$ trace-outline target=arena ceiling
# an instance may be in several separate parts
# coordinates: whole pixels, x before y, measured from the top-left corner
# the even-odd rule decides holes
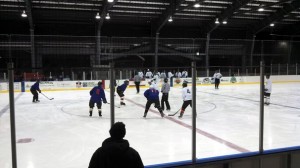
[[[101,30],[101,35],[106,36],[155,36],[158,32],[161,37],[206,37],[207,33],[220,35],[233,34],[245,36],[250,36],[264,33],[266,34],[296,36],[300,34],[300,0],[114,0],[112,3],[107,0],[0,0],[0,12],[1,34],[28,33],[30,29],[35,31],[36,34],[97,35],[97,30]],[[20,17],[23,12],[27,13],[27,17]],[[98,12],[101,19],[95,18]],[[215,24],[217,19],[220,24]],[[105,19],[109,15],[111,19]],[[170,16],[173,21],[169,22]],[[198,4],[197,8],[194,4]],[[269,26],[274,23],[274,26]],[[258,9],[263,8],[263,10]]]

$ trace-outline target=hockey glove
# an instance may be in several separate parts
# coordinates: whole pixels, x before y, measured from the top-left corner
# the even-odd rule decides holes
[[[104,98],[103,103],[106,104],[107,102],[106,98],[105,100]]]

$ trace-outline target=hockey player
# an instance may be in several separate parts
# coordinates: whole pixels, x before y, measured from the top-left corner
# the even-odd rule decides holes
[[[92,115],[93,108],[95,103],[97,104],[98,112],[98,113],[101,118],[102,115],[101,110],[102,104],[102,100],[106,105],[107,101],[105,95],[105,93],[102,87],[102,82],[100,82],[102,81],[98,82],[98,86],[95,86],[90,92],[91,97],[89,103],[89,108],[90,106],[89,113],[90,118]]]
[[[222,79],[222,74],[220,73],[216,70],[213,76],[213,77],[215,81],[215,89],[220,89],[218,88],[220,83],[220,81],[221,77]]]
[[[144,77],[144,75],[142,71],[140,70],[138,73],[138,74],[142,80]]]
[[[145,76],[147,79],[151,79],[153,76],[152,72],[148,69],[145,75]]]
[[[188,77],[188,73],[185,69],[182,73],[182,77],[181,75],[182,78],[187,78]]]
[[[185,81],[182,85],[183,89],[182,88],[182,93],[183,103],[181,108],[180,115],[178,118],[182,118],[182,117],[187,106],[190,105],[192,108],[192,93],[191,89],[187,87],[187,83]]]
[[[124,95],[125,97],[124,92],[129,84],[129,81],[127,80],[125,80],[123,84],[117,87],[117,94],[119,95],[120,99],[120,105],[126,105],[124,102]]]
[[[168,97],[170,89],[170,85],[169,85],[167,77],[166,79],[165,77],[164,82],[161,89],[162,94],[161,103],[161,107],[163,111],[164,109],[164,104],[166,104],[166,108],[168,108],[165,110],[169,111],[170,110],[170,106],[168,101]]]
[[[160,78],[164,78],[163,79],[167,77],[165,71],[164,71],[160,74]]]
[[[136,87],[137,95],[139,93],[140,89],[140,83],[142,79],[139,75],[138,72],[134,77],[134,82]]]
[[[40,80],[39,79],[31,86],[30,90],[33,95],[33,101],[31,102],[40,102],[38,99],[38,92],[41,93],[41,91],[39,87]]]
[[[158,109],[161,115],[161,117],[164,117],[165,115],[162,110],[160,106],[159,99],[159,91],[155,89],[153,85],[151,85],[149,89],[147,89],[144,93],[144,95],[147,99],[147,101],[145,109],[144,116],[142,117],[146,118],[147,114],[148,111],[152,103],[156,104],[153,106]]]
[[[270,78],[270,76],[268,73],[266,76],[266,84],[264,90],[264,92],[265,104],[268,105],[270,104],[270,97],[272,89],[272,82]]]

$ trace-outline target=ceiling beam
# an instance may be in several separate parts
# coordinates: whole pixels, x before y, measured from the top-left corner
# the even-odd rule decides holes
[[[34,26],[32,12],[32,4],[31,0],[25,0],[26,6],[26,11],[27,17],[29,21],[30,29],[33,30],[34,30]]]
[[[106,1],[108,0],[104,0],[103,3],[102,7],[102,11],[100,15],[101,18],[98,24],[98,30],[100,30],[103,25],[105,17],[107,14],[110,8],[112,8],[114,4],[116,4],[118,0],[114,0],[114,1],[110,3]]]
[[[294,0],[281,0],[283,1],[279,1],[279,2],[266,5],[263,5],[262,7],[265,9],[271,8],[272,6],[276,6],[281,5],[285,3],[287,3],[292,1]],[[261,9],[261,6],[259,6],[257,7],[255,7],[250,10],[237,11],[233,14],[236,14],[234,15],[247,13],[252,12],[250,13],[254,12],[257,12],[260,7]]]
[[[281,20],[286,15],[300,8],[300,1],[298,0],[293,0],[291,1],[293,2],[284,4],[282,8],[278,9],[276,12],[262,20],[260,22],[253,26],[253,34],[257,34],[258,33],[267,27],[269,27],[270,24],[276,22],[274,21]]]
[[[170,16],[174,15],[174,14],[176,11],[185,0],[169,0],[170,4],[162,14],[160,18],[159,16],[160,20],[159,18],[154,24],[154,28],[155,34],[159,33],[159,32],[161,29],[167,22],[170,17]]]
[[[206,27],[201,28],[206,32],[204,33],[209,33],[216,29],[217,28],[221,25],[223,20],[229,21],[227,20],[237,11],[242,7],[244,7],[248,3],[252,1],[253,0],[237,0],[232,4],[230,5],[224,10],[214,18],[209,21],[207,25],[206,23]],[[217,17],[220,23],[221,24],[215,24],[215,20]]]

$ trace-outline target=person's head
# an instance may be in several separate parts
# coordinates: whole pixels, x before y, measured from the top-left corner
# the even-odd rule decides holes
[[[148,68],[147,71],[150,71]]]
[[[129,85],[129,81],[127,79],[126,81],[125,79],[124,84]]]
[[[183,83],[182,84],[183,89],[185,87],[187,87],[187,83],[185,82]]]
[[[99,81],[98,84],[98,86],[102,86],[102,81]]]
[[[270,78],[270,74],[266,74],[266,79],[269,79]]]
[[[35,82],[40,83],[40,79],[36,79],[38,80]]]
[[[168,82],[168,78],[165,78],[164,81],[166,84]]]
[[[126,131],[125,124],[122,122],[117,122],[110,128],[109,132],[111,136],[112,139],[119,140],[123,139],[126,133]]]

